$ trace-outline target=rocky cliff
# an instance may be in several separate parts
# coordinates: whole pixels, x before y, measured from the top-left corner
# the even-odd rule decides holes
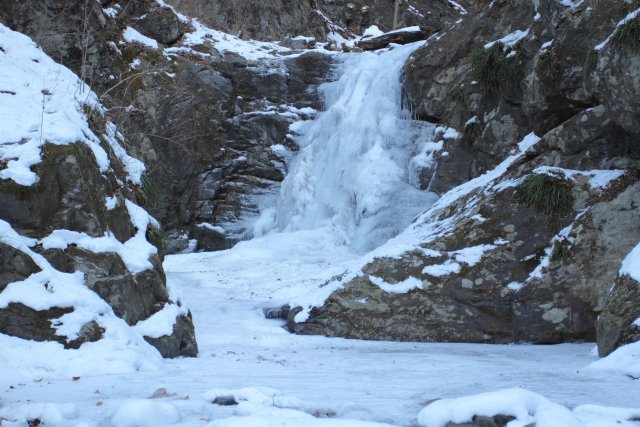
[[[3,70],[1,97],[3,133],[0,139],[0,309],[0,332],[25,339],[60,342],[66,348],[78,348],[88,342],[104,341],[111,344],[126,345],[126,341],[145,352],[143,338],[166,357],[195,356],[198,351],[190,312],[168,292],[161,262],[162,251],[159,224],[139,205],[144,197],[141,174],[145,170],[141,162],[129,156],[122,146],[126,141],[109,119],[96,94],[68,69],[58,64],[36,47],[29,38],[0,25],[0,66]]]

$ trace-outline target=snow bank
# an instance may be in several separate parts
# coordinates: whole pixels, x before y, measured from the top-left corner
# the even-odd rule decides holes
[[[627,275],[634,279],[635,281],[640,282],[640,243],[635,246],[631,252],[626,256],[621,265],[619,272],[620,275]]]
[[[156,400],[142,399],[134,399],[123,402],[113,416],[111,422],[111,427],[154,427],[174,425],[180,421],[180,415],[175,407],[169,403]]]
[[[606,357],[599,360],[589,365],[589,368],[621,373],[621,374],[635,378],[640,378],[640,341],[629,344],[620,347]]]
[[[582,427],[581,423],[567,408],[554,403],[535,393],[523,389],[514,388],[493,392],[485,393],[454,399],[444,399],[435,401],[422,410],[418,417],[419,425],[425,427],[445,427],[448,422],[461,423],[470,422],[474,415],[487,416],[503,415],[514,416],[519,422],[510,424],[521,426],[533,423],[538,427]]]
[[[0,168],[0,179],[10,179],[21,185],[33,185],[37,180],[37,175],[29,168],[41,162],[41,148],[44,143],[62,145],[83,141],[91,149],[101,170],[106,171],[109,166],[108,156],[99,144],[99,140],[90,129],[83,108],[101,110],[96,95],[70,70],[54,61],[40,50],[31,39],[0,24],[0,107],[2,111],[0,118],[0,166],[6,160],[6,166]]]
[[[311,408],[305,408],[300,400],[282,395],[276,390],[263,387],[257,388],[249,387],[238,390],[216,389],[205,392],[205,398],[211,402],[217,397],[233,397],[238,403],[232,417],[216,420],[206,426],[209,427],[303,427],[389,427],[389,425],[377,423],[345,419],[337,419],[317,418],[310,414]]]
[[[522,427],[532,425],[539,427],[630,427],[638,425],[633,421],[640,415],[640,409],[626,408],[604,407],[596,405],[582,405],[577,407],[572,411],[533,392],[519,388],[511,388],[502,390],[463,397],[456,399],[445,399],[434,401],[421,411],[418,417],[419,425],[425,427],[445,427],[449,422],[458,423],[471,422],[474,416],[481,416],[492,417],[498,415],[512,416],[516,419],[507,424],[511,427]]]

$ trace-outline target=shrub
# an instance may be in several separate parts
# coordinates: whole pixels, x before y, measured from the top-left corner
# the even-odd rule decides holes
[[[561,65],[559,60],[554,50],[552,49],[544,52],[540,55],[538,63],[538,69],[542,76],[547,79],[551,80],[556,78],[560,76],[561,72]]]
[[[639,15],[617,28],[611,40],[612,45],[617,48],[621,48],[626,47],[636,49],[640,49],[640,15]]]
[[[551,262],[562,262],[563,264],[567,262],[569,258],[571,247],[569,240],[565,238],[563,238],[555,242],[552,251],[550,258]]]
[[[522,203],[539,211],[548,215],[559,215],[568,211],[572,208],[574,200],[571,183],[565,179],[542,173],[534,173],[529,175],[517,186],[515,195],[517,200]]]
[[[462,135],[460,139],[460,142],[470,147],[473,145],[474,141],[480,137],[482,133],[482,126],[477,118],[471,122],[467,123],[464,128]]]
[[[140,188],[145,207],[151,207],[149,208],[157,207],[160,201],[161,195],[159,187],[151,177],[144,175],[141,179],[141,186]]]
[[[160,229],[154,227],[150,225],[147,231],[146,236],[147,240],[156,247],[160,256],[164,256],[165,244],[167,237],[166,233]]]
[[[480,48],[472,55],[471,64],[474,70],[478,75],[482,83],[489,89],[504,90],[516,88],[519,82],[520,70],[517,62],[515,58],[508,58],[504,51],[504,44],[498,42],[489,48]]]
[[[595,49],[591,48],[588,52],[587,54],[585,67],[588,72],[595,70],[595,69],[597,65],[598,57],[598,53]]]

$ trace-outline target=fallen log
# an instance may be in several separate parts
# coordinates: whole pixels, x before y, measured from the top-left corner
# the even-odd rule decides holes
[[[360,49],[368,51],[382,49],[388,47],[391,43],[402,44],[407,44],[422,40],[426,40],[428,37],[428,33],[419,27],[410,27],[408,28],[399,30],[383,34],[379,36],[363,39],[357,42],[356,44]]]

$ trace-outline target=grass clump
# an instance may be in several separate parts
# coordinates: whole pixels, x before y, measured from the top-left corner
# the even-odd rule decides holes
[[[568,211],[572,208],[574,200],[571,183],[565,179],[542,173],[534,173],[527,176],[516,188],[515,196],[518,201],[543,213],[549,215],[557,216]]]
[[[590,48],[587,54],[585,67],[588,72],[595,70],[597,65],[598,59],[598,53],[594,48]]]
[[[161,193],[159,188],[155,181],[149,176],[145,175],[146,176],[142,176],[140,189],[145,208],[146,207],[153,208],[158,206],[161,198]]]
[[[472,55],[471,62],[472,67],[475,73],[477,73],[482,83],[488,88],[494,90],[504,90],[516,88],[519,82],[520,69],[515,58],[508,58],[504,50],[505,44],[498,42],[487,48],[480,48]]]
[[[477,118],[474,120],[469,121],[465,126],[460,139],[460,143],[464,144],[469,147],[473,146],[473,144],[482,134],[482,126]]]
[[[571,247],[569,240],[565,238],[560,239],[562,240],[557,240],[554,244],[550,258],[551,262],[560,263],[566,264],[569,258]]]
[[[540,55],[538,63],[538,69],[543,77],[550,80],[558,78],[561,74],[561,65],[559,60],[554,50],[548,50]]]
[[[167,237],[166,233],[159,228],[154,227],[150,224],[148,228],[147,227],[146,237],[149,242],[156,247],[160,256],[163,256],[165,251]]]
[[[617,48],[624,48],[624,47],[636,49],[640,49],[640,15],[639,15],[617,28],[611,40],[612,45]]]

